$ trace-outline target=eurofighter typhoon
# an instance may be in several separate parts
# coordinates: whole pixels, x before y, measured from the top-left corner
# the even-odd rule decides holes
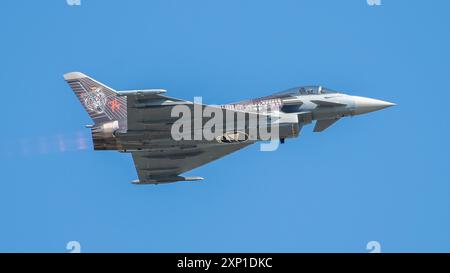
[[[198,98],[192,102],[166,96],[166,91],[161,89],[117,91],[79,72],[72,72],[63,76],[93,121],[93,125],[86,125],[91,128],[94,150],[114,150],[132,155],[139,179],[132,182],[136,184],[154,184],[202,180],[202,177],[184,177],[182,174],[232,153],[260,141],[270,141],[265,149],[270,149],[270,143],[285,143],[285,139],[297,137],[303,126],[315,122],[314,132],[322,132],[344,117],[360,115],[396,105],[389,102],[363,97],[349,95],[319,86],[306,86],[298,87],[263,97],[225,105],[205,105]]]

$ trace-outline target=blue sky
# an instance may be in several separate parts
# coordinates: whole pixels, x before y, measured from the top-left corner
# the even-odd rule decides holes
[[[69,7],[65,0],[39,1],[2,1],[0,12],[0,72],[3,125],[0,136],[0,252],[65,252],[67,241],[80,241],[83,252],[366,252],[367,241],[380,241],[383,252],[450,252],[450,183],[449,104],[450,40],[450,1],[382,0],[382,6],[372,7],[363,0],[340,1],[324,0],[240,1],[178,0],[126,1],[82,0],[82,6]],[[218,104],[265,95],[299,85],[319,84],[352,94],[396,102],[398,106],[364,116],[343,120],[321,134],[312,133],[312,126],[304,128],[300,138],[288,141],[276,152],[262,152],[255,146],[190,172],[208,179],[202,182],[140,187],[128,183],[137,177],[130,155],[111,152],[92,152],[88,129],[82,128],[91,121],[63,79],[62,73],[81,71],[116,89],[165,88],[170,96],[188,99],[201,95],[206,103]]]

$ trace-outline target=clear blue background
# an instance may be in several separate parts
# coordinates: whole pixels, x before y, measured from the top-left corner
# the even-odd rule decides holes
[[[64,0],[42,1],[6,0],[0,4],[1,151],[0,178],[0,251],[30,252],[66,252],[66,243],[73,240],[80,241],[83,252],[131,252],[366,252],[367,241],[380,241],[383,252],[450,251],[450,207],[449,142],[450,2],[445,0],[424,1],[382,0],[382,6],[372,7],[363,0],[340,1],[324,0],[243,1],[239,0],[144,0],[122,1],[83,0],[80,7],[69,7]],[[343,120],[321,134],[312,133],[312,126],[305,127],[300,138],[289,141],[276,152],[260,152],[257,145],[190,172],[208,178],[203,182],[140,187],[128,183],[137,177],[130,155],[113,152],[92,152],[88,129],[82,128],[91,121],[63,79],[63,73],[81,71],[117,89],[166,88],[170,96],[188,99],[201,95],[206,103],[225,103],[268,94],[298,85],[319,84],[348,93],[395,102],[398,106],[364,116]],[[77,142],[87,140],[87,149]]]

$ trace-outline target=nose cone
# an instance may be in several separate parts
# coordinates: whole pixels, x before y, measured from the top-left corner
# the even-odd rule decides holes
[[[380,100],[363,97],[354,96],[353,98],[355,106],[355,110],[354,111],[355,115],[359,115],[371,112],[380,110],[388,107],[395,106],[396,104]]]

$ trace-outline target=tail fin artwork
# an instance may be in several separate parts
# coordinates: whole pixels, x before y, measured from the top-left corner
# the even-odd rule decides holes
[[[95,124],[90,127],[92,132],[92,137],[95,150],[118,150],[122,149],[114,135],[117,130],[126,129],[127,119],[127,99],[123,96],[118,96],[116,91],[97,81],[79,72],[72,72],[64,75],[64,78],[67,82]]]
[[[126,97],[119,97],[115,90],[95,80],[80,72],[72,72],[64,75],[64,78],[70,86],[89,115],[95,124],[101,124],[112,121],[126,120],[127,114]]]

